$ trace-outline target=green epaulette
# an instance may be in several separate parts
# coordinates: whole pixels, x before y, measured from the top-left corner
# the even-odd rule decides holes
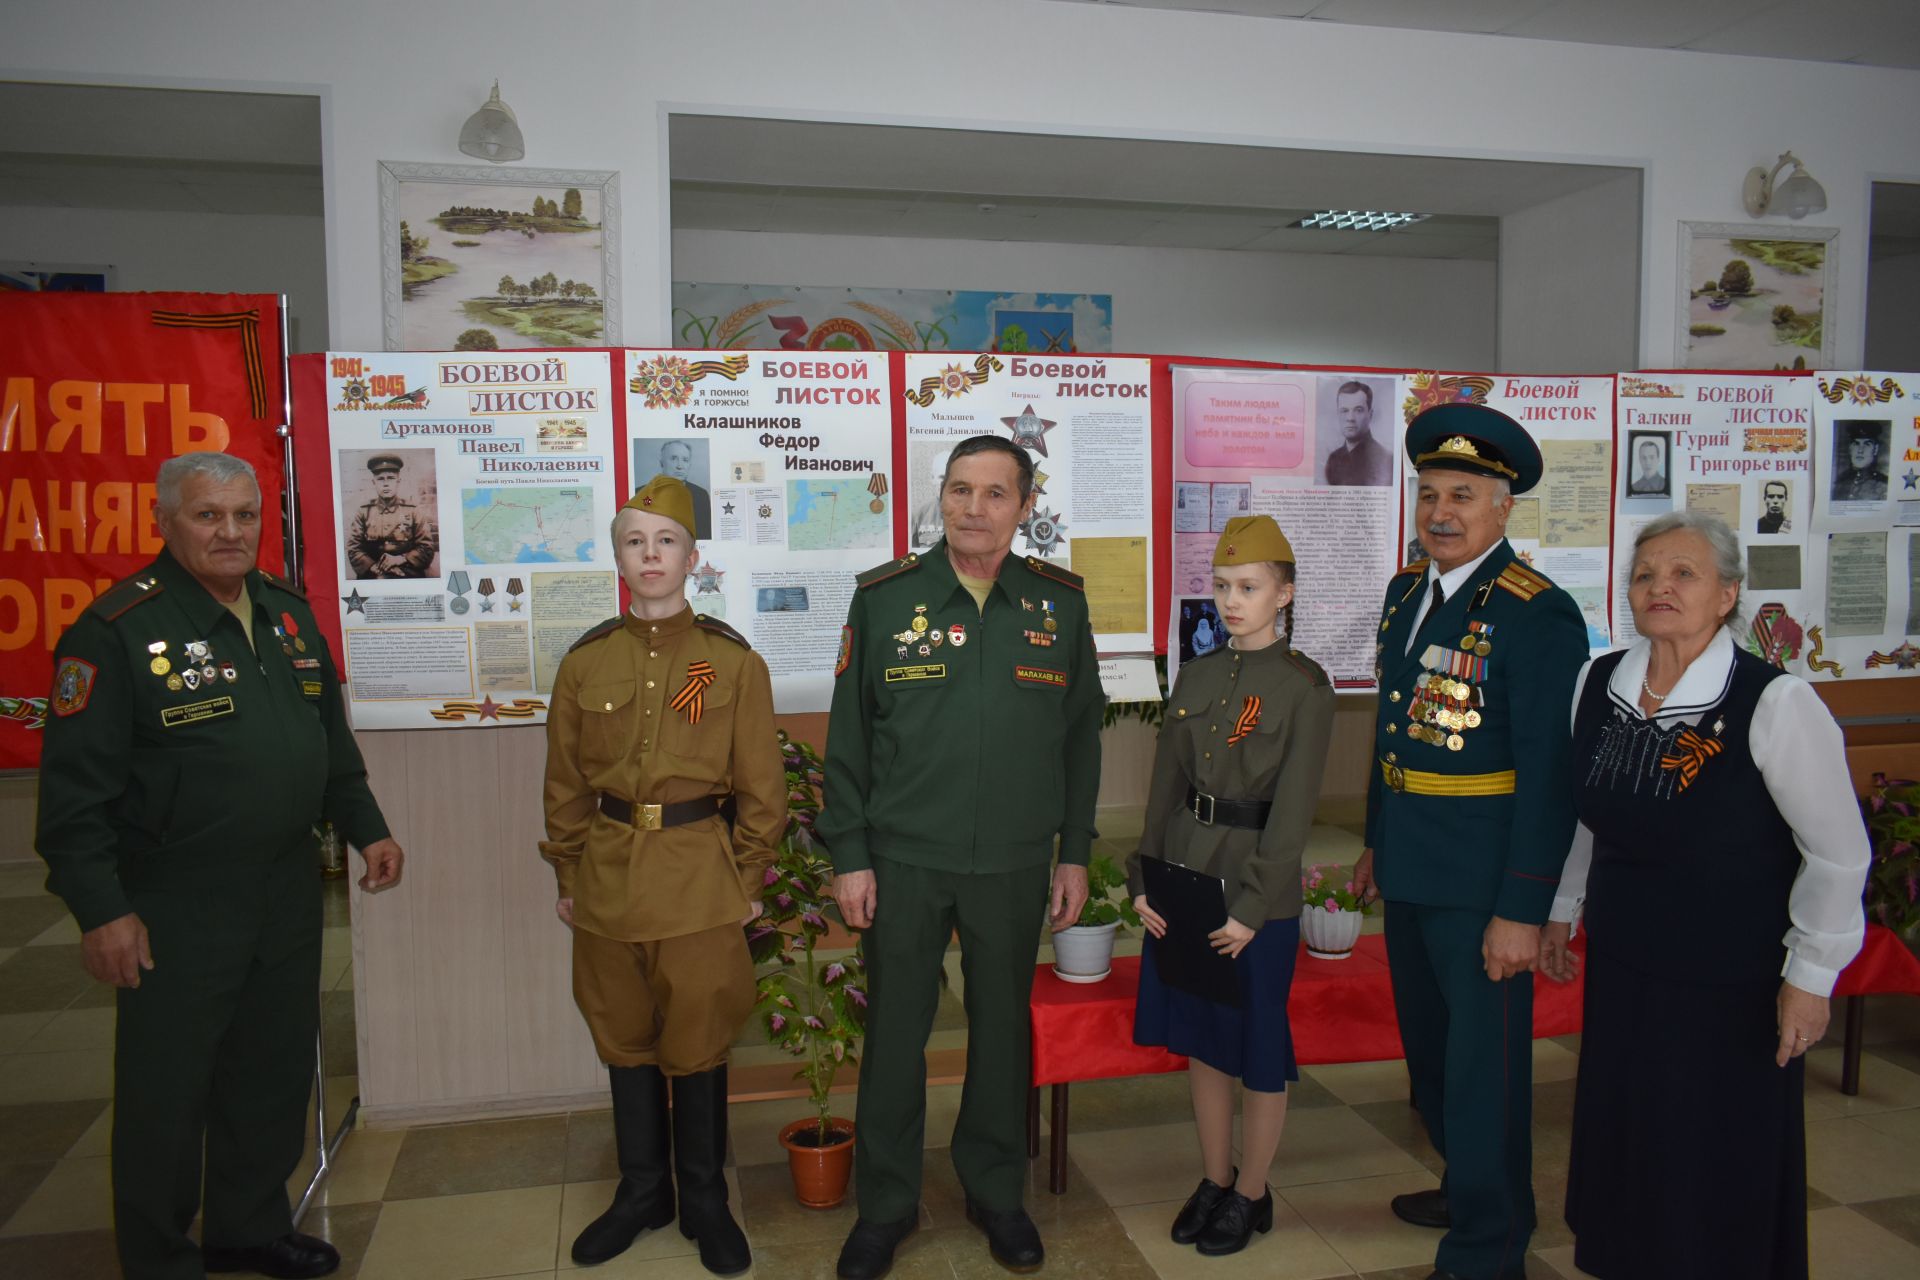
[[[694,620],[696,627],[708,632],[725,638],[745,648],[751,649],[751,644],[746,638],[722,620],[705,614],[696,614]]]
[[[1060,583],[1081,592],[1085,592],[1084,579],[1079,575],[1037,557],[1029,556],[1023,561],[1029,570],[1041,576]]]
[[[95,599],[89,609],[105,621],[112,622],[145,601],[158,597],[165,591],[165,586],[152,573],[143,573],[123,580],[110,587]]]
[[[303,600],[307,599],[305,592],[280,576],[261,570],[261,579],[269,585]]]
[[[1330,686],[1332,682],[1326,671],[1317,663],[1301,651],[1289,647],[1286,655],[1293,666],[1307,676],[1314,686]]]
[[[1536,595],[1553,587],[1552,581],[1519,560],[1515,560],[1506,566],[1496,580],[1496,585],[1523,600],[1528,602]]]
[[[864,589],[918,567],[921,559],[915,554],[910,554],[868,570],[856,576],[856,589]]]
[[[579,637],[569,648],[570,652],[609,634],[623,625],[624,615],[616,615],[593,627]]]

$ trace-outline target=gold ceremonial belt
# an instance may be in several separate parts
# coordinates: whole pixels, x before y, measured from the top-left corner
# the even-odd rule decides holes
[[[1467,775],[1451,775],[1407,769],[1381,761],[1380,766],[1385,784],[1394,791],[1422,795],[1449,796],[1485,796],[1513,794],[1515,790],[1516,774],[1515,770]]]

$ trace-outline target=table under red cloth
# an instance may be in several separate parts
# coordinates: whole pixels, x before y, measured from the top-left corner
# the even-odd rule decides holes
[[[1037,972],[1031,999],[1034,1086],[1184,1070],[1186,1059],[1160,1049],[1134,1045],[1132,1032],[1141,961],[1136,957],[1115,957],[1110,976],[1097,984],[1066,983],[1043,964]],[[1362,935],[1353,954],[1339,961],[1311,957],[1301,945],[1287,1010],[1297,1059],[1303,1065],[1385,1060],[1403,1058],[1382,934]],[[1535,974],[1535,1038],[1556,1036],[1580,1030],[1582,982],[1559,984]]]
[[[1920,961],[1890,929],[1880,925],[1868,925],[1861,952],[1841,973],[1833,993],[1834,998],[1872,994],[1899,994],[1920,995]]]

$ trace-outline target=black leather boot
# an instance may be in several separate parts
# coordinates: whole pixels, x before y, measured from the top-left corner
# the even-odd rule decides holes
[[[624,1252],[643,1231],[667,1226],[675,1217],[674,1195],[669,1163],[670,1145],[666,1080],[657,1066],[609,1067],[617,1159],[622,1176],[611,1206],[581,1232],[572,1245],[571,1256],[576,1265],[589,1266],[605,1262]]]
[[[672,1078],[673,1155],[680,1201],[680,1231],[698,1244],[701,1263],[711,1273],[726,1276],[742,1273],[751,1266],[752,1258],[747,1239],[730,1212],[724,1175],[727,1143],[727,1070],[724,1064],[704,1073]]]

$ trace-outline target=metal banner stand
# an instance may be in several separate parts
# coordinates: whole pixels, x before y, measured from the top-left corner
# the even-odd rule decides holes
[[[291,1217],[297,1229],[332,1170],[333,1157],[353,1127],[361,1101],[356,1092],[336,1128],[329,1134],[327,1116],[323,1006],[316,1021],[314,1081],[314,1170],[306,1188]],[[286,294],[279,295],[280,311],[283,402],[283,421],[277,432],[281,438],[286,476],[283,515],[286,549],[286,577],[294,585],[305,590],[303,549],[296,466],[293,447],[290,372],[290,328]]]

